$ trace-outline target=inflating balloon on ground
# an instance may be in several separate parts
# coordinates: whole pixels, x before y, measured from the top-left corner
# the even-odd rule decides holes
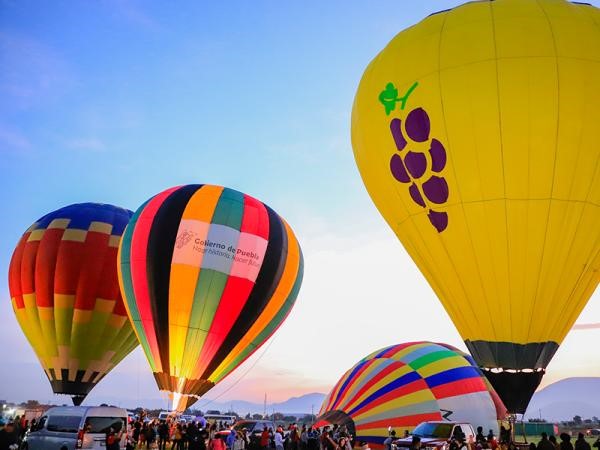
[[[356,441],[365,441],[380,449],[391,428],[398,433],[412,429],[422,422],[444,420],[470,423],[498,433],[498,420],[506,415],[506,409],[495,392],[470,356],[449,345],[430,342],[411,342],[379,349],[361,360],[344,374],[325,398],[317,419],[317,426],[332,423],[345,426],[350,434],[356,437]]]

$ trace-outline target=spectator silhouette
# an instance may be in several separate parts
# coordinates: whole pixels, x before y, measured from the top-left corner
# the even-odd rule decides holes
[[[476,442],[480,444],[486,443],[487,441],[486,437],[483,434],[483,428],[482,426],[478,426],[477,429],[476,438]]]
[[[578,438],[575,442],[575,450],[591,450],[591,447],[589,443],[585,440],[584,435],[583,433],[578,433]]]
[[[572,443],[570,441],[571,438],[569,434],[565,433],[561,433],[560,436],[561,441],[560,444],[560,450],[574,450]]]
[[[537,449],[540,450],[555,450],[555,446],[554,445],[548,438],[548,437],[547,433],[543,432],[541,434],[541,439],[537,445]]]

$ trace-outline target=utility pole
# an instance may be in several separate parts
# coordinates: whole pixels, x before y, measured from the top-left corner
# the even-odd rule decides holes
[[[265,391],[264,400],[264,404],[263,417],[266,417],[267,411],[266,413],[267,409],[267,395]]]

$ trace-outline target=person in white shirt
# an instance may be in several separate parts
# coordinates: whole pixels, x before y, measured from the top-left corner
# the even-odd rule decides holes
[[[284,449],[282,428],[278,427],[274,435],[275,446],[276,450],[282,450]]]

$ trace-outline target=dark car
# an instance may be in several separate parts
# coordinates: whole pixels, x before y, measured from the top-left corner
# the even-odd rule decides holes
[[[242,420],[235,423],[233,427],[234,431],[241,431],[245,429],[250,443],[250,448],[260,448],[260,438],[265,426],[269,431],[269,429],[274,432],[276,428],[275,424],[271,421],[265,420]],[[230,432],[229,428],[226,430],[222,430],[217,433],[222,439],[226,439]]]

